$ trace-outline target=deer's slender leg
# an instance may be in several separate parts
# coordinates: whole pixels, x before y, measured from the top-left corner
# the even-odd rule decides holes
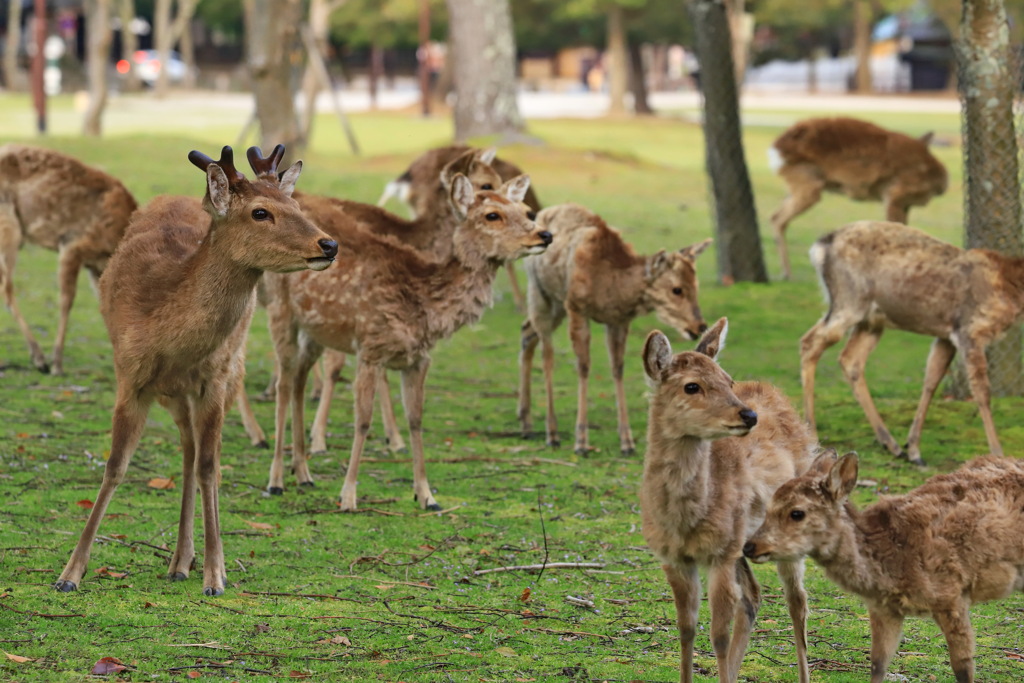
[[[975,677],[974,652],[975,646],[973,629],[970,618],[968,606],[962,602],[952,606],[948,609],[937,610],[932,614],[943,633],[947,643],[949,651],[950,664],[954,672],[956,683],[973,683]]]
[[[413,461],[414,496],[424,510],[441,510],[434,498],[426,474],[422,430],[422,420],[425,391],[425,382],[430,363],[429,359],[423,359],[416,364],[402,371],[402,392],[403,404],[409,425],[410,443]]]
[[[30,327],[20,311],[14,295],[14,273],[18,251],[22,241],[20,224],[11,204],[4,203],[0,205],[0,288],[3,292],[5,303],[15,320],[29,349],[33,365],[42,372],[48,373],[50,369],[40,346],[31,331]]]
[[[789,187],[790,194],[784,199],[782,205],[770,216],[784,280],[791,278],[790,262],[785,236],[786,229],[791,221],[817,203],[820,199],[825,184],[812,170],[799,166],[784,167],[779,174]]]
[[[807,655],[807,630],[808,600],[806,591],[803,586],[804,566],[803,560],[791,562],[778,562],[777,571],[781,580],[789,612],[793,626],[795,647],[798,661],[798,669],[799,683],[808,683],[810,679]]]
[[[920,400],[908,435],[907,448],[908,459],[914,463],[923,463],[920,448],[920,439],[926,415],[932,399],[956,352],[956,348],[949,340],[935,339],[932,344],[926,364],[926,370]]]
[[[755,619],[761,603],[760,587],[746,560],[742,558],[736,561],[736,567],[735,571],[738,587],[740,591],[733,615],[733,631],[729,646],[728,655],[730,680],[737,680],[744,655],[748,646]]]
[[[839,362],[858,402],[861,406],[880,443],[897,457],[906,457],[905,453],[886,427],[871,397],[864,374],[867,358],[876,346],[881,336],[882,329],[863,322],[855,326],[847,343],[840,354]]]
[[[269,326],[275,349],[276,365],[276,386],[274,391],[275,403],[275,435],[274,452],[267,490],[272,495],[284,494],[284,454],[289,412],[293,398],[291,393],[294,387],[295,359],[299,352],[298,333],[287,312],[281,305],[275,303],[268,305]],[[303,425],[292,425],[292,429],[303,429]]]
[[[884,613],[876,609],[869,611],[871,639],[871,653],[870,657],[871,665],[871,683],[882,683],[885,679],[885,674],[900,642],[904,617],[898,615]]]
[[[625,455],[631,455],[635,453],[635,444],[629,423],[623,379],[624,373],[626,344],[628,336],[628,325],[607,325],[606,330],[606,338],[615,390],[616,403],[618,414],[618,426],[621,452]]]
[[[244,386],[244,382],[240,382],[237,391],[235,392],[236,402],[243,423],[243,427],[252,446],[258,448],[268,448],[269,446],[265,433],[262,429],[255,415]]]
[[[393,452],[403,452],[407,449],[397,422],[386,372],[381,372],[378,389],[378,398],[381,410],[385,437],[389,449]]]
[[[56,375],[63,374],[63,353],[66,340],[69,315],[77,292],[77,281],[83,262],[81,251],[73,247],[63,247],[59,250],[58,263],[59,305],[59,314],[58,325],[53,354],[53,361],[50,367],[51,374]]]
[[[995,455],[1003,455],[1002,449],[991,412],[990,401],[990,385],[988,377],[987,364],[984,347],[971,343],[965,343],[960,339],[959,345],[963,353],[967,376],[970,388],[984,426],[990,452]]]
[[[326,349],[323,356],[323,380],[316,413],[310,430],[311,454],[326,452],[326,431],[330,408],[333,398],[335,386],[340,379],[340,374],[346,362],[346,355],[338,350]]]
[[[187,579],[195,561],[194,533],[195,501],[197,488],[196,467],[196,447],[193,417],[189,401],[182,397],[161,402],[171,415],[178,427],[182,453],[181,503],[176,547],[168,566],[168,578],[175,581]]]
[[[103,479],[85,527],[71,556],[55,585],[57,589],[64,592],[76,590],[84,575],[88,562],[92,545],[103,517],[117,487],[123,480],[132,456],[138,444],[152,400],[147,394],[137,398],[134,388],[126,387],[119,391],[113,414],[111,451],[104,470]]]
[[[378,384],[378,372],[384,372],[382,368],[364,361],[357,357],[356,376],[353,385],[355,397],[354,405],[355,427],[349,465],[340,494],[339,508],[343,511],[355,511],[357,507],[357,494],[358,472],[361,457],[371,425],[375,390]]]
[[[301,334],[299,340],[299,351],[290,372],[292,382],[291,393],[293,451],[292,456],[292,469],[299,486],[314,486],[309,467],[305,441],[304,408],[305,385],[310,371],[323,352],[323,347]]]
[[[221,596],[226,586],[226,571],[219,520],[219,487],[221,438],[224,415],[224,397],[218,390],[212,390],[193,404],[193,419],[196,436],[196,473],[200,490],[204,529],[203,594],[207,596]]]
[[[584,455],[589,451],[588,424],[588,384],[591,361],[590,356],[590,323],[586,317],[570,310],[568,316],[569,333],[576,360],[578,379],[577,412],[574,450],[577,454]]]
[[[700,602],[700,578],[697,566],[693,563],[685,566],[677,567],[666,565],[662,567],[673,593],[676,612],[680,646],[680,683],[693,683],[693,666],[694,646]]]
[[[731,646],[733,639],[732,629],[738,608],[740,610],[741,588],[737,582],[737,570],[734,562],[712,564],[708,570],[708,602],[711,614],[710,637],[717,661],[720,681],[732,683],[737,678],[731,667],[732,661],[731,654],[733,650]],[[736,628],[740,628],[741,624],[737,621]]]

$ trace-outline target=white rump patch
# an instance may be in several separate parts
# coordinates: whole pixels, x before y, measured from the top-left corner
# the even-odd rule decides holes
[[[785,162],[777,148],[773,146],[770,146],[767,151],[769,168],[772,172],[777,174],[784,164]]]

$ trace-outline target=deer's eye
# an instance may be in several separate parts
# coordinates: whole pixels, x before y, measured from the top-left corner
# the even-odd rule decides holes
[[[481,185],[481,190],[493,190],[493,185],[489,183],[484,183],[486,184]]]
[[[269,211],[265,209],[261,208],[257,208],[252,211],[252,218],[257,221],[264,221],[269,220],[271,216]]]
[[[492,212],[487,214],[486,214],[485,218],[489,221],[495,221],[500,220],[501,216],[497,213],[496,212]]]
[[[700,392],[700,385],[696,383],[687,383],[684,387],[684,392],[688,394],[695,394]]]
[[[534,211],[528,211],[526,215],[529,220],[534,221],[536,220],[537,213]]]
[[[790,512],[790,519],[797,522],[802,521],[805,517],[805,513],[803,510],[795,509]]]
[[[678,296],[683,294],[683,291],[681,287],[675,287],[671,290],[673,294]]]

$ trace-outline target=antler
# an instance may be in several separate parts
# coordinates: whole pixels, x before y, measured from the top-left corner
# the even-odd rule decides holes
[[[278,180],[277,167],[283,158],[285,153],[285,148],[283,144],[277,144],[267,159],[263,157],[261,149],[257,146],[250,147],[247,151],[247,155],[250,165],[256,176],[260,178]]]
[[[196,150],[191,151],[188,155],[189,161],[199,168],[205,171],[211,164],[215,164],[223,170],[230,184],[234,184],[244,179],[244,175],[235,169],[233,158],[233,149],[229,146],[223,146],[220,160],[215,162],[208,156]]]

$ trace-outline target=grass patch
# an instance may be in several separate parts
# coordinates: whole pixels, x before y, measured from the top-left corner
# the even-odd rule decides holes
[[[581,459],[571,453],[576,378],[566,332],[557,333],[556,382],[563,447],[558,451],[518,438],[515,403],[519,322],[504,276],[498,276],[495,308],[434,350],[424,422],[429,474],[445,514],[423,516],[412,501],[409,459],[386,454],[377,429],[362,467],[360,514],[338,514],[335,505],[351,440],[351,400],[341,391],[329,427],[329,453],[311,460],[317,488],[299,491],[289,479],[283,498],[264,495],[270,454],[249,447],[236,412],[229,414],[224,433],[222,518],[229,587],[223,598],[203,599],[199,571],[184,583],[170,583],[163,577],[175,532],[179,492],[151,489],[147,481],[180,473],[176,428],[163,410],[153,409],[139,449],[104,522],[82,590],[63,595],[51,589],[87,517],[79,502],[95,497],[108,447],[114,384],[110,348],[94,295],[83,281],[72,317],[64,378],[37,374],[11,317],[0,315],[0,602],[0,650],[31,661],[0,657],[0,678],[22,681],[85,680],[98,659],[115,656],[127,666],[116,677],[138,681],[216,677],[229,680],[486,681],[677,680],[678,650],[671,593],[640,535],[637,494],[642,458],[619,456],[610,373],[599,330],[595,332],[591,389],[592,454]],[[530,173],[543,203],[579,202],[602,214],[642,252],[688,245],[711,234],[700,127],[684,118],[637,121],[536,121],[530,130],[546,143],[502,150]],[[124,96],[114,100],[104,140],[80,139],[71,98],[50,99],[54,136],[36,142],[59,147],[122,178],[143,203],[159,193],[201,194],[203,176],[184,159],[193,147],[214,155],[221,144],[235,144],[250,109],[204,101],[185,103]],[[830,196],[792,225],[793,282],[719,287],[711,252],[698,259],[705,316],[730,316],[730,342],[721,362],[736,379],[769,379],[799,401],[798,339],[822,313],[822,299],[804,252],[819,234],[852,219],[881,216],[881,207]],[[930,466],[922,471],[894,461],[878,447],[836,364],[837,346],[820,363],[818,386],[819,427],[825,444],[861,453],[861,474],[878,485],[856,493],[864,505],[881,492],[900,492],[985,450],[984,434],[973,404],[939,399],[930,412],[921,449]],[[320,117],[300,188],[370,202],[417,154],[450,136],[450,121],[399,114],[352,115],[365,156],[353,158],[333,116]],[[810,649],[815,681],[862,681],[868,677],[866,612],[856,599],[841,593],[811,564],[806,582],[811,596]],[[869,383],[894,434],[904,436],[916,405],[929,339],[895,331],[885,336],[868,364]],[[793,681],[796,675],[786,607],[771,567],[757,567],[766,598],[740,678],[760,682]],[[1019,596],[975,608],[980,679],[1011,681],[1024,675],[1020,659],[1024,601]],[[22,309],[49,351],[56,324],[55,256],[30,245],[20,253],[15,283]],[[912,620],[891,671],[922,681],[950,679],[946,649],[937,627],[927,620]],[[800,115],[774,112],[745,129],[745,141],[762,227],[784,192],[767,168],[765,150],[780,129]],[[962,183],[958,143],[936,150],[951,172],[950,192],[912,214],[913,223],[944,239],[960,242]],[[656,319],[638,319],[630,334],[626,379],[632,424],[643,452],[646,410],[640,348]],[[273,354],[262,310],[253,324],[246,386],[253,396],[266,385]],[[0,140],[29,139],[32,118],[25,97],[0,98]],[[1007,453],[1021,453],[1024,431],[1014,423],[1024,400],[995,399],[994,416]],[[944,115],[881,115],[879,122],[956,134],[960,127]],[[602,569],[473,574],[477,570],[545,561],[602,563]],[[709,677],[715,671],[704,608],[697,662]],[[254,404],[264,429],[273,432],[273,405]],[[771,273],[779,269],[768,232],[762,236]],[[538,392],[533,403],[538,426],[543,403]]]

